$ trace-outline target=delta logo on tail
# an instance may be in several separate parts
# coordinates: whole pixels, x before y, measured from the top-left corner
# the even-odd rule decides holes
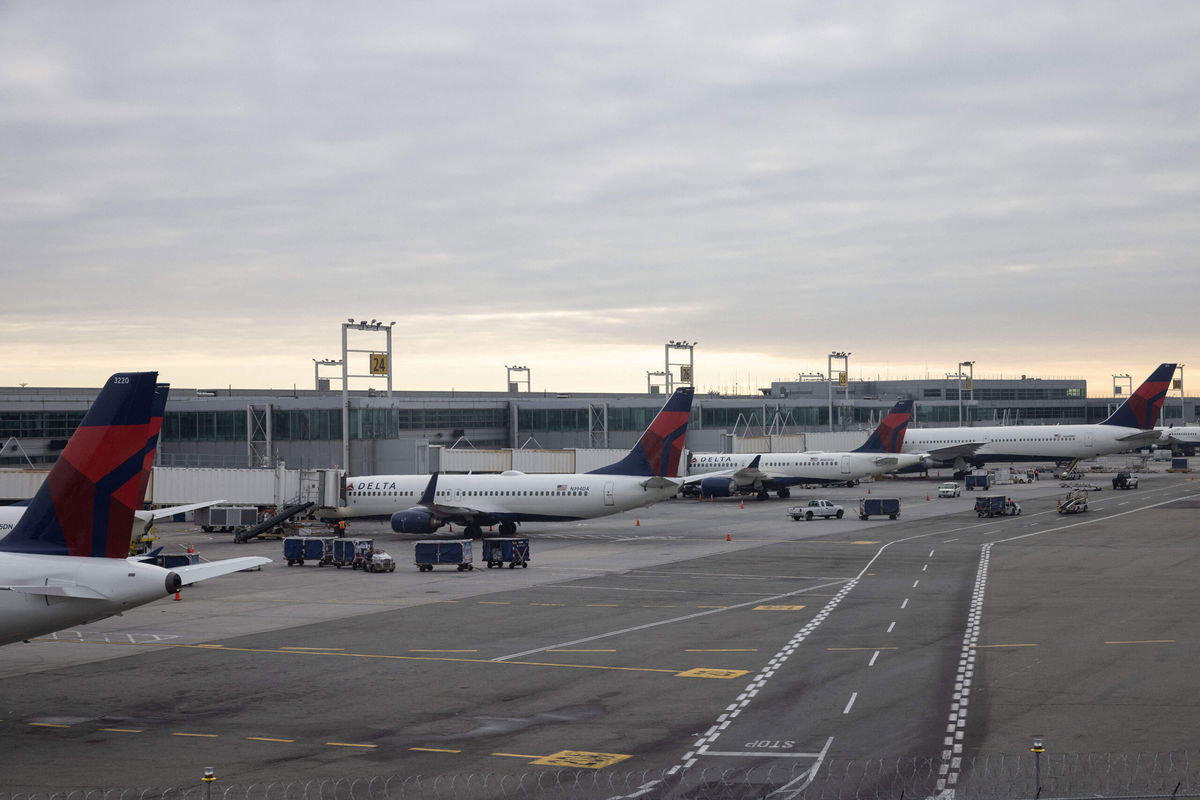
[[[1100,424],[1148,430],[1155,427],[1163,404],[1177,365],[1173,363],[1162,363],[1111,416]]]
[[[897,402],[879,424],[873,433],[863,445],[854,452],[878,452],[897,453],[901,452],[907,428],[911,420],[914,401],[910,399],[906,399]]]
[[[677,475],[690,417],[694,391],[692,387],[683,387],[676,390],[626,457],[614,464],[593,471],[589,474],[606,474],[655,477],[673,477]]]
[[[157,372],[113,374],[65,448],[23,516],[0,545],[0,549],[17,553],[122,558],[127,556],[135,509],[142,503],[144,485],[141,476],[151,432],[151,417],[155,402]]]

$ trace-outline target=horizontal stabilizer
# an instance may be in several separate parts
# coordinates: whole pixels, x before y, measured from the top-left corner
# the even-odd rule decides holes
[[[645,489],[660,489],[664,488],[677,487],[682,485],[682,481],[669,479],[664,477],[651,477],[646,480],[641,482],[641,486]]]
[[[271,563],[272,559],[259,556],[241,557],[172,568],[171,571],[179,575],[185,585],[231,573],[252,568]]]
[[[217,505],[227,501],[223,500],[213,500],[183,505],[160,508],[148,511],[153,520],[159,520],[200,509]],[[147,512],[138,512],[138,516]]]
[[[1125,436],[1117,437],[1116,441],[1128,444],[1151,444],[1160,441],[1162,434],[1156,430],[1145,430],[1130,434]]]
[[[75,584],[69,585],[32,585],[0,587],[2,589],[25,594],[98,600],[108,600],[108,595],[101,593],[96,590],[86,586]]]
[[[883,456],[873,459],[873,463],[877,466],[882,467],[894,467],[899,463],[899,459],[894,456]]]

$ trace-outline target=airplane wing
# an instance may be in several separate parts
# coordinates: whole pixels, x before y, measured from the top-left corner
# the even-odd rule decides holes
[[[183,505],[167,507],[145,511],[134,512],[139,517],[143,514],[149,514],[151,519],[156,521],[162,519],[203,508],[214,506],[227,501],[223,500],[213,500]]]
[[[935,448],[925,452],[924,455],[934,460],[941,461],[952,461],[958,458],[968,458],[972,456],[988,442],[970,442],[939,448]]]
[[[271,563],[272,559],[258,556],[242,557],[171,568],[171,571],[177,573],[183,580],[183,584],[187,585],[219,576]]]
[[[749,484],[763,478],[773,477],[757,468],[762,455],[758,455],[747,466],[738,468],[704,473],[688,477],[684,480],[682,485],[691,485],[698,484],[707,478],[725,477],[732,478],[739,485]],[[649,489],[652,484],[648,480],[642,485]]]
[[[1152,444],[1158,442],[1163,437],[1160,431],[1151,429],[1137,432],[1120,437],[1117,437],[1116,441],[1135,446],[1146,444]]]

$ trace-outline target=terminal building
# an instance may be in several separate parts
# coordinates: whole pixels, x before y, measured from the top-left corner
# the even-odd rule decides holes
[[[344,469],[350,474],[417,473],[439,468],[436,455],[439,450],[630,448],[663,404],[661,393],[413,392],[350,391],[347,396],[349,459],[343,447],[343,396],[340,390],[203,390],[171,388],[157,464],[167,467],[263,468],[285,463],[291,469]],[[915,399],[914,428],[971,425],[1098,423],[1110,414],[1123,397],[1089,397],[1085,380],[1024,377],[1013,379],[954,379],[849,381],[845,386],[823,380],[776,381],[755,395],[696,394],[687,444],[692,451],[733,452],[738,437],[790,436],[788,449],[848,450],[861,443],[887,409],[899,399]],[[54,461],[99,389],[0,387],[0,466],[43,468]],[[1197,419],[1195,398],[1182,398],[1178,389],[1168,396],[1160,425],[1190,424]]]

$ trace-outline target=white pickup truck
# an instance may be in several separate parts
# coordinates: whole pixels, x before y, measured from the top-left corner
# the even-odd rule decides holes
[[[825,518],[833,517],[841,520],[844,514],[844,508],[827,500],[811,500],[806,505],[789,507],[787,513],[794,520],[798,521],[802,519],[809,520],[819,516]]]

